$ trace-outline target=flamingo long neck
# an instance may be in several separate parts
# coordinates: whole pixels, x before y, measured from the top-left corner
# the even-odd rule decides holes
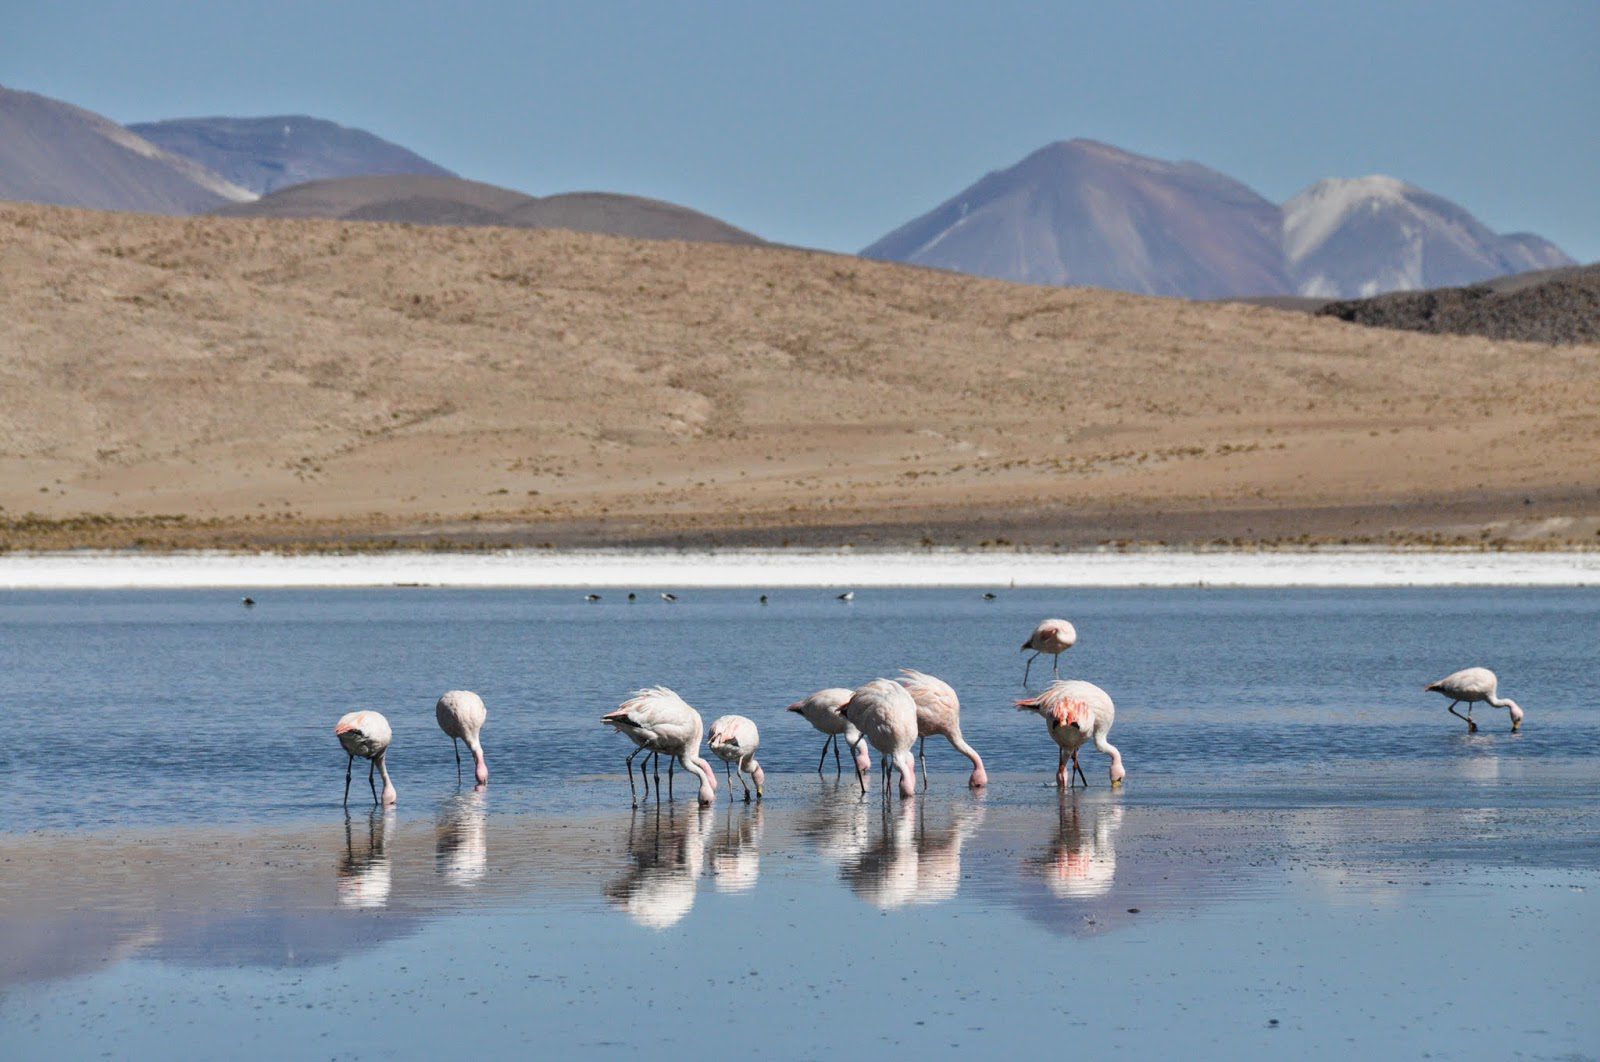
[[[896,754],[893,758],[894,765],[899,770],[900,778],[900,791],[902,798],[913,798],[916,794],[916,767],[915,758],[909,750]]]
[[[764,795],[764,771],[753,755],[748,758],[744,769],[750,774],[755,783],[758,797]]]
[[[1509,708],[1514,730],[1520,726],[1525,713],[1514,700],[1507,698],[1501,698],[1491,695],[1487,701],[1491,706]]]
[[[1126,773],[1119,750],[1108,741],[1103,733],[1097,733],[1094,738],[1097,749],[1111,758],[1110,777],[1113,783],[1120,781],[1125,777]]]
[[[716,785],[714,775],[707,764],[694,753],[690,752],[679,758],[681,763],[700,779],[699,800],[701,804],[706,805],[712,804],[715,798]]]
[[[386,752],[380,752],[376,758],[376,761],[384,782],[382,802],[385,806],[397,803],[397,792],[387,769]]]
[[[475,777],[478,785],[483,785],[487,784],[489,776],[485,755],[480,742],[475,734],[466,738],[475,761]]]
[[[974,769],[968,784],[974,788],[987,785],[987,775],[981,756],[965,740],[958,726],[949,732],[948,738],[952,746],[961,754],[970,760]]]

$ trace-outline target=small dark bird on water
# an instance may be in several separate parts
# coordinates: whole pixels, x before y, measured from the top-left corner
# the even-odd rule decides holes
[[[768,595],[762,594],[759,598],[759,603],[762,605],[767,605],[769,601]]]
[[[844,602],[852,602],[855,596],[853,591],[849,591],[837,595],[837,599]]]
[[[251,597],[247,596],[242,599],[242,605],[247,608],[255,607],[256,601]]]
[[[676,595],[669,592],[661,592],[660,596],[663,601],[670,603],[676,602],[678,599]]]
[[[593,593],[585,594],[585,601],[592,603],[602,600],[600,595]]]
[[[627,600],[630,602],[635,602],[637,598],[636,594],[631,591],[628,595]]]
[[[997,595],[992,592],[986,592],[983,596],[983,600],[989,600],[991,601],[996,599]]]

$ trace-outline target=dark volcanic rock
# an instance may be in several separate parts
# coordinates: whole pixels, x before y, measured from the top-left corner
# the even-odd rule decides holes
[[[1557,344],[1600,343],[1600,264],[1527,275],[1464,287],[1389,294],[1366,299],[1327,303],[1317,313],[1364,325],[1432,333],[1467,334],[1503,339]]]

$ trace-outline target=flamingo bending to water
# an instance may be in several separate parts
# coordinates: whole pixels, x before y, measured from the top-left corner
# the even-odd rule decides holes
[[[1031,664],[1042,652],[1053,656],[1052,669],[1053,676],[1059,678],[1059,655],[1070,648],[1076,643],[1076,631],[1071,623],[1063,619],[1046,619],[1039,624],[1021,647],[1021,651],[1034,651],[1025,668],[1024,686],[1026,687]]]
[[[486,721],[487,712],[483,701],[477,694],[469,691],[452,690],[445,693],[436,703],[436,719],[441,730],[452,738],[458,772],[458,785],[461,779],[461,760],[458,742],[465,741],[474,758],[476,784],[487,785],[489,774],[479,735]]]
[[[861,733],[884,757],[884,788],[887,796],[891,764],[900,772],[900,791],[903,798],[912,798],[916,791],[916,765],[911,750],[917,739],[917,714],[915,702],[904,687],[887,679],[876,679],[856,689],[849,700],[838,709],[839,714],[855,726]],[[861,790],[865,793],[865,781],[863,777]]]
[[[1513,732],[1519,731],[1525,713],[1515,701],[1497,696],[1498,679],[1494,672],[1486,668],[1474,667],[1458,671],[1425,687],[1425,691],[1435,691],[1451,698],[1450,712],[1468,723],[1469,733],[1474,732],[1479,728],[1471,718],[1471,704],[1485,701],[1491,706],[1509,708]],[[1455,705],[1462,702],[1468,703],[1468,713],[1464,716],[1455,710]]]
[[[369,760],[369,786],[372,790],[374,803],[380,803],[373,776],[374,769],[381,771],[384,782],[381,804],[386,805],[397,803],[397,793],[386,767],[386,753],[392,741],[392,729],[384,716],[376,711],[355,711],[342,716],[335,727],[335,734],[348,755],[344,802],[348,807],[348,795],[354,758],[358,756]]]
[[[754,757],[759,745],[759,731],[753,720],[741,715],[724,715],[713,721],[708,738],[709,748],[725,762],[725,771],[729,765],[736,765],[746,801],[750,801],[750,792],[743,776],[749,773],[756,786],[756,797],[764,797],[764,771]],[[730,778],[730,802],[732,797]]]
[[[918,737],[918,754],[925,790],[929,784],[924,745],[926,736],[943,734],[955,749],[972,762],[974,768],[969,780],[969,787],[980,788],[987,784],[987,776],[981,757],[965,740],[961,732],[959,700],[953,688],[942,680],[912,669],[902,668],[899,682],[911,696],[916,706]]]
[[[1057,774],[1057,785],[1071,787],[1072,781],[1068,763],[1087,787],[1088,782],[1078,762],[1078,753],[1083,744],[1092,739],[1096,747],[1111,758],[1110,779],[1113,786],[1120,785],[1126,774],[1120,752],[1106,740],[1115,715],[1113,702],[1104,690],[1089,682],[1074,680],[1058,680],[1043,692],[1031,698],[1016,700],[1016,706],[1021,710],[1035,712],[1045,719],[1051,737],[1061,748]]]
[[[829,747],[833,748],[837,774],[840,766],[837,740],[841,734],[851,748],[859,781],[870,771],[871,759],[859,731],[838,711],[853,695],[853,690],[842,688],[827,688],[815,692],[807,697],[788,706],[786,710],[799,714],[828,737],[824,743],[817,773],[822,773]]]
[[[658,686],[637,690],[614,711],[604,716],[600,722],[630,736],[638,745],[673,757],[700,780],[699,800],[702,805],[713,803],[716,786],[713,770],[698,754],[704,730],[703,718],[678,695],[669,689]]]

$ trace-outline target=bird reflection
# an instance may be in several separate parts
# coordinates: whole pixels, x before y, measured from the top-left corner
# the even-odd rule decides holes
[[[342,907],[365,909],[379,908],[386,905],[392,886],[392,871],[389,857],[385,851],[385,830],[392,824],[393,810],[373,808],[365,817],[365,831],[357,829],[357,816],[346,815],[346,852],[336,867],[337,903]]]
[[[929,826],[926,810],[920,817],[916,805],[905,803],[881,815],[879,836],[857,858],[844,864],[840,874],[858,896],[879,908],[890,909],[910,904],[936,904],[955,898],[960,886],[962,848],[980,827],[985,811],[981,804],[963,804],[953,808],[950,821],[936,828]]]
[[[1116,867],[1115,837],[1121,826],[1123,808],[1119,805],[1096,804],[1092,809],[1083,809],[1079,791],[1058,790],[1058,830],[1052,845],[1035,863],[1041,871],[1052,894],[1061,899],[1089,899],[1106,894],[1112,888]]]
[[[676,924],[686,916],[693,906],[698,878],[704,868],[707,835],[714,822],[714,810],[665,804],[644,806],[632,811],[628,838],[629,870],[603,890],[608,900],[638,924],[661,930]]]
[[[443,803],[437,826],[435,852],[437,873],[450,883],[460,887],[474,887],[485,877],[487,872],[487,843],[486,786],[479,786],[472,791],[459,793]]]
[[[824,783],[822,795],[813,805],[798,814],[796,824],[797,833],[813,846],[820,858],[837,866],[856,861],[869,845],[871,837],[871,810],[867,802],[860,800],[856,782],[853,778],[846,782]]]
[[[764,809],[760,802],[753,805],[728,805],[724,821],[715,829],[711,849],[711,865],[714,885],[718,892],[733,893],[744,892],[754,887],[759,876],[760,862],[760,843]]]

